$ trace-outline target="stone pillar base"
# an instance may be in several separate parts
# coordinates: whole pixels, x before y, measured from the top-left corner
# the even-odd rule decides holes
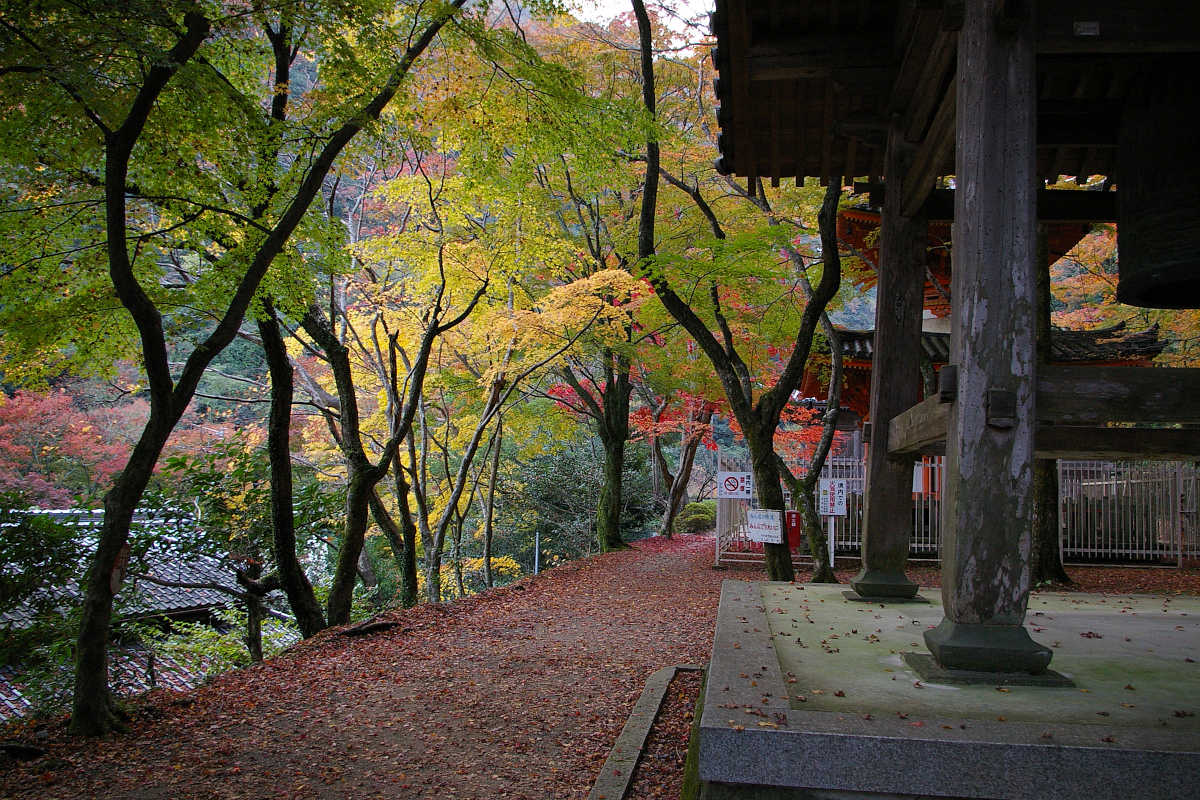
[[[959,623],[944,619],[937,628],[925,632],[924,637],[926,645],[940,666],[944,668],[993,672],[1023,672],[1034,674],[1045,672],[1052,658],[1052,650],[1035,642],[1024,627],[1017,625],[994,625]]]
[[[863,567],[861,571],[851,580],[850,585],[859,595],[865,598],[911,598],[916,596],[919,588],[917,584],[907,578],[902,571],[893,572]]]

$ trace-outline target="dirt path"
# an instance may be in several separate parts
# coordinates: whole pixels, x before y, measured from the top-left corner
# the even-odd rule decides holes
[[[160,697],[129,733],[101,743],[54,742],[50,757],[0,776],[0,795],[16,797],[193,798],[527,798],[541,800],[584,797],[648,675],[660,666],[707,661],[723,572],[710,570],[712,539],[678,536],[674,542],[647,540],[634,551],[609,554],[566,565],[520,584],[440,608],[422,607],[396,615],[400,628],[358,639],[327,634],[259,667],[226,675],[188,697],[188,704]]]

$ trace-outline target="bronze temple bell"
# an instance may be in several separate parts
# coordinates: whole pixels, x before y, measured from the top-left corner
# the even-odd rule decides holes
[[[1123,112],[1118,141],[1118,246],[1119,262],[1118,301],[1129,305],[1157,308],[1200,308],[1200,145],[1195,126],[1187,121],[1200,105],[1200,85],[1195,81],[1200,60],[1195,57],[1158,58],[1148,80],[1136,87]]]

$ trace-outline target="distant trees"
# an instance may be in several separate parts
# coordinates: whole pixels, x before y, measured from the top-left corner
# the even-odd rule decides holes
[[[41,392],[21,390],[8,397],[0,396],[0,492],[19,496],[25,504],[44,508],[91,507],[98,502],[128,455],[128,444],[111,439],[104,419],[79,408],[72,397],[61,391]]]
[[[1052,319],[1055,326],[1072,329],[1089,329],[1125,322],[1133,329],[1145,329],[1155,325],[1159,326],[1160,336],[1168,344],[1156,362],[1171,366],[1186,367],[1200,365],[1200,311],[1193,309],[1176,310],[1135,307],[1116,303],[1116,288],[1119,276],[1116,229],[1114,225],[1104,224],[1095,226],[1069,253],[1051,265]]]

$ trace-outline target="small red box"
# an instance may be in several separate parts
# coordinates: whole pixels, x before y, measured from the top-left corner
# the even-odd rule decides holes
[[[802,543],[802,528],[800,512],[790,510],[785,512],[785,525],[788,544],[791,549],[796,549],[800,547]]]

